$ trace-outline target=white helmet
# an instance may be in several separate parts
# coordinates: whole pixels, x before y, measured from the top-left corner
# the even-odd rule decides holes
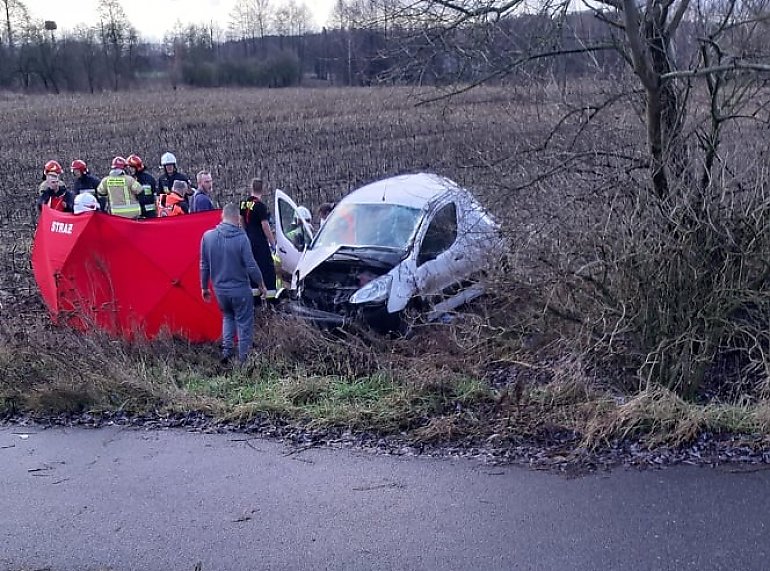
[[[84,192],[75,196],[74,205],[74,214],[79,214],[99,210],[100,207],[98,202],[94,195],[88,192]]]
[[[167,152],[162,155],[161,160],[161,166],[165,166],[171,164],[176,165],[177,163],[176,157],[171,153]]]
[[[312,215],[309,209],[303,206],[299,206],[295,212],[295,221],[303,220],[309,223],[312,222]]]

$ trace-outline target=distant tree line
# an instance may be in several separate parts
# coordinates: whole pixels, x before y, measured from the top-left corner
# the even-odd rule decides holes
[[[443,33],[439,44],[433,29],[442,25],[436,14],[406,15],[404,0],[338,0],[327,26],[319,30],[313,28],[311,14],[306,4],[292,0],[278,4],[276,0],[239,0],[230,15],[227,30],[213,24],[176,25],[161,41],[151,42],[130,24],[119,0],[101,0],[95,22],[83,23],[73,30],[59,33],[54,22],[31,19],[23,0],[0,0],[0,88],[55,92],[119,90],[154,83],[207,87],[226,86],[288,87],[309,82],[351,86],[369,85],[382,82],[409,84],[440,84],[445,82],[495,80],[495,73],[516,61],[514,77],[547,76],[559,81],[588,72],[612,75],[623,70],[625,63],[615,50],[584,51],[583,45],[613,41],[613,30],[587,12],[566,14],[515,14],[487,26],[482,23],[456,27],[450,35]],[[550,57],[535,57],[521,66],[521,59],[535,53],[548,53]]]

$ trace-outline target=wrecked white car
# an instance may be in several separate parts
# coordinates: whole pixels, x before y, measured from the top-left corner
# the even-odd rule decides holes
[[[491,268],[501,253],[503,244],[498,225],[469,192],[448,179],[432,174],[421,173],[393,177],[369,184],[352,192],[339,202],[315,237],[310,226],[304,223],[299,229],[295,203],[281,191],[276,192],[276,238],[284,272],[290,273],[293,299],[289,307],[294,314],[324,326],[339,327],[359,318],[378,331],[402,330],[404,323],[406,309],[415,308],[430,320],[438,318],[482,294],[484,285],[475,279]]]

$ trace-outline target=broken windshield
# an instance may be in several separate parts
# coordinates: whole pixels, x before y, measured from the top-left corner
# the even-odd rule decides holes
[[[381,203],[347,204],[342,203],[334,209],[322,227],[311,248],[335,247],[342,245],[360,247],[366,246],[406,250],[419,222],[421,213],[420,209],[399,205]]]

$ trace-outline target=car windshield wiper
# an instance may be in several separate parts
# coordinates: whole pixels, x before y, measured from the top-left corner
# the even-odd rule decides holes
[[[391,268],[394,264],[394,260],[403,258],[405,251],[396,248],[379,246],[375,247],[340,247],[329,259],[364,262],[385,268]]]
[[[338,251],[349,249],[352,250],[377,250],[391,252],[401,252],[406,249],[393,246],[373,245],[341,245]]]

